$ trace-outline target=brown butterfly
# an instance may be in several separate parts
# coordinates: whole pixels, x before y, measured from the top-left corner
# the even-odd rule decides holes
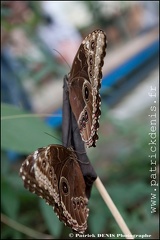
[[[87,228],[87,219],[89,210],[87,207],[88,200],[85,191],[86,187],[84,179],[75,153],[72,148],[67,148],[61,145],[50,145],[46,147],[40,148],[30,155],[27,158],[23,163],[20,169],[20,175],[24,182],[24,187],[28,189],[29,191],[38,195],[39,197],[44,198],[47,204],[52,206],[59,219],[74,230],[80,233],[84,233]]]
[[[78,126],[82,139],[85,143],[87,147],[96,146],[96,142],[98,138],[97,131],[99,127],[99,118],[101,114],[100,108],[101,102],[101,98],[99,92],[101,86],[102,72],[103,61],[106,53],[106,36],[103,30],[96,30],[91,33],[85,38],[80,46],[73,62],[71,70],[68,76],[68,84],[70,104],[73,112],[77,121]]]

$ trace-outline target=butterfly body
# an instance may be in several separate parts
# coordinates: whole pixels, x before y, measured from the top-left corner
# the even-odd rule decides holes
[[[50,145],[44,148],[40,148],[33,153],[29,155],[25,161],[24,161],[20,170],[20,175],[23,179],[25,188],[26,188],[33,193],[37,194],[39,197],[44,198],[47,204],[53,206],[55,212],[59,218],[63,222],[74,230],[82,233],[86,230],[87,226],[88,209],[87,206],[88,199],[86,198],[85,189],[85,184],[82,173],[75,154],[72,148],[67,148],[61,145]]]
[[[72,66],[71,71],[68,76],[68,84],[70,104],[78,125],[82,139],[85,143],[87,147],[96,146],[96,142],[98,138],[97,131],[99,127],[99,118],[101,114],[100,107],[101,103],[101,99],[99,94],[99,90],[101,85],[102,73],[103,60],[105,56],[106,44],[106,37],[105,33],[101,30],[95,30],[84,39],[76,55]]]

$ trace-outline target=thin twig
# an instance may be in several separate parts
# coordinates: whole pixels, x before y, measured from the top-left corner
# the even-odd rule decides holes
[[[99,177],[98,176],[95,182],[95,184],[102,197],[110,210],[116,221],[120,228],[124,234],[126,239],[134,239],[133,236],[127,226],[118,210],[112,200],[104,186]]]
[[[53,239],[53,237],[51,235],[43,234],[39,232],[29,228],[21,224],[1,213],[1,222],[2,222],[7,225],[16,230],[32,238],[37,239]]]

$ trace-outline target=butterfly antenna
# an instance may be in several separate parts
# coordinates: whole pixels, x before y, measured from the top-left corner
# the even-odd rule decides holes
[[[46,132],[43,132],[46,134],[57,140],[62,144],[62,141],[56,137]]]
[[[59,51],[55,49],[52,49],[58,53],[68,66],[71,70],[71,67],[67,61]]]

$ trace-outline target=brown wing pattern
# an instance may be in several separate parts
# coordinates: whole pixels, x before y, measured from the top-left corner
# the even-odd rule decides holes
[[[66,148],[60,145],[49,145],[48,147],[40,148],[32,154],[28,156],[26,160],[24,161],[20,170],[20,175],[24,182],[24,186],[31,192],[36,194],[40,197],[45,199],[46,203],[52,206],[59,219],[74,230],[78,232],[82,233],[86,230],[87,226],[88,209],[87,206],[88,199],[86,198],[85,191],[85,184],[82,173],[75,154],[71,148]]]
[[[100,108],[101,102],[99,91],[101,85],[103,61],[106,53],[106,37],[105,33],[101,30],[95,30],[84,39],[76,55],[72,66],[71,71],[68,77],[69,95],[71,107],[77,121],[81,136],[87,147],[96,146],[96,142],[98,138],[97,131],[99,127],[99,118],[101,114]]]

